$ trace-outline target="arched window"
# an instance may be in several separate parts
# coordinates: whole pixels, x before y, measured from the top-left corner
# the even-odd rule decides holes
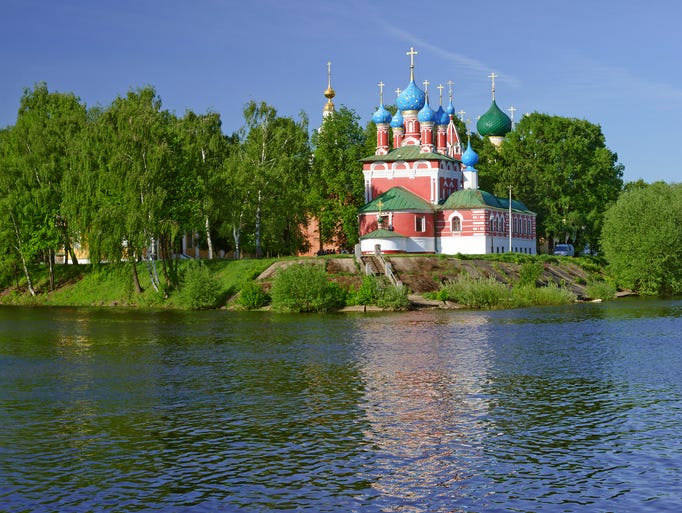
[[[451,220],[451,231],[454,232],[459,232],[462,230],[460,217],[456,216],[453,216]]]

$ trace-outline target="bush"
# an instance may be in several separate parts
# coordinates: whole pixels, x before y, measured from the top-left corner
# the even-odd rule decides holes
[[[326,273],[320,266],[312,265],[294,264],[279,271],[274,280],[271,292],[273,308],[281,311],[298,312],[324,312],[340,308],[345,305],[346,293],[337,283],[329,281]]]
[[[217,304],[220,298],[220,284],[205,265],[200,260],[190,260],[186,264],[182,272],[181,285],[179,292],[179,302],[182,307],[193,309],[199,309],[214,308]]]
[[[511,306],[519,308],[533,306],[543,306],[569,304],[576,301],[576,296],[572,291],[567,288],[559,286],[552,282],[545,287],[541,287],[537,288],[532,286],[518,287],[512,291]]]
[[[375,304],[379,296],[379,280],[373,276],[366,275],[363,279],[361,286],[348,297],[347,304],[352,305],[370,305]]]
[[[481,277],[475,278],[465,274],[462,274],[455,279],[446,283],[442,289],[447,295],[447,299],[458,303],[470,308],[493,308],[510,299],[510,292],[508,287],[493,278],[485,278]]]
[[[596,282],[588,283],[585,289],[585,293],[587,297],[594,299],[609,300],[614,299],[617,291],[617,287],[614,283],[607,281],[598,281]]]
[[[261,308],[267,304],[269,300],[269,296],[256,282],[246,282],[241,288],[237,303],[241,306],[249,310],[257,309]]]
[[[380,289],[376,304],[381,308],[389,310],[404,310],[408,308],[410,303],[408,297],[408,288],[401,285],[396,286],[391,284]]]
[[[540,262],[529,262],[521,265],[519,272],[519,278],[516,286],[522,287],[527,286],[535,287],[540,279],[544,271],[544,265]]]

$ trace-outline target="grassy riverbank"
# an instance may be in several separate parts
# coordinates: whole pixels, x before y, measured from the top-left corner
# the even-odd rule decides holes
[[[15,276],[13,284],[6,284],[0,298],[1,304],[71,306],[122,306],[177,309],[239,307],[239,292],[243,289],[252,293],[262,291],[267,302],[279,269],[298,263],[314,264],[324,270],[329,281],[338,285],[347,304],[365,306],[378,299],[365,295],[369,286],[363,269],[352,257],[339,255],[326,257],[270,259],[233,261],[227,260],[204,261],[200,265],[195,261],[182,261],[179,267],[181,282],[178,288],[155,291],[146,263],[138,263],[138,272],[143,290],[141,294],[134,291],[130,265],[105,265],[95,269],[90,266],[57,266],[55,290],[49,291],[47,268],[33,269],[35,296],[30,295],[20,275]],[[414,306],[497,307],[501,305],[520,306],[504,299],[494,304],[465,303],[456,291],[465,288],[469,297],[477,290],[490,294],[491,285],[497,284],[498,296],[505,290],[526,290],[515,295],[531,298],[539,295],[533,289],[561,289],[563,296],[581,299],[609,297],[616,290],[606,282],[602,263],[592,258],[571,258],[508,254],[472,257],[420,256],[393,256],[388,259],[397,277],[405,286],[405,295]],[[390,287],[378,276],[375,280],[385,296]]]

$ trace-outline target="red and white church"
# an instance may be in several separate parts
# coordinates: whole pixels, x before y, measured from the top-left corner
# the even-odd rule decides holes
[[[372,117],[377,127],[377,144],[375,155],[362,159],[366,203],[359,211],[360,248],[363,253],[394,253],[471,254],[503,253],[509,251],[530,254],[536,254],[536,214],[528,209],[521,201],[498,197],[479,189],[476,165],[478,157],[468,142],[464,152],[454,121],[455,112],[451,91],[448,105],[443,109],[442,98],[436,111],[429,105],[427,80],[423,92],[414,81],[414,49],[407,53],[410,57],[410,83],[396,98],[398,110],[394,116],[384,107],[382,94],[379,108]],[[493,100],[490,109],[477,121],[478,133],[497,145],[512,128],[511,120],[495,104],[493,73]],[[389,148],[389,130],[392,130],[393,144]]]

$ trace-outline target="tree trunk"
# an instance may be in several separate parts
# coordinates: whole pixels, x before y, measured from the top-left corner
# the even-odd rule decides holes
[[[133,282],[135,290],[136,293],[140,294],[144,291],[143,290],[140,284],[139,278],[136,266],[136,256],[133,254],[131,262]]]
[[[213,247],[211,235],[210,230],[209,219],[207,215],[205,218],[205,226],[206,234],[208,249],[208,259],[211,260],[213,259]]]
[[[47,254],[49,273],[49,287],[50,291],[54,291],[55,287],[54,264],[54,251],[51,249],[49,249]]]
[[[258,199],[256,211],[255,222],[255,234],[256,254],[256,258],[262,258],[261,237],[261,189],[258,192]]]
[[[31,296],[36,296],[36,293],[33,287],[31,278],[27,265],[26,261],[23,255],[23,254],[20,253],[20,257],[22,262],[23,269],[27,282],[27,286]]]

